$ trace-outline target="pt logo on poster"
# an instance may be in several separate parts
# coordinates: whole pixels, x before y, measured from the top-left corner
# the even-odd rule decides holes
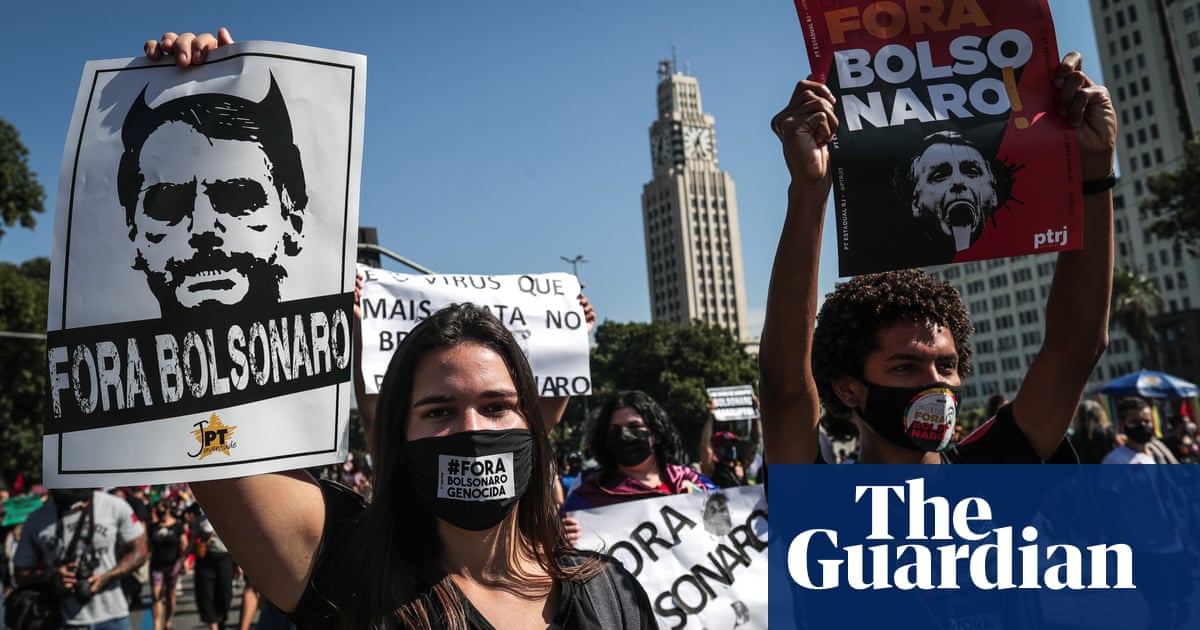
[[[191,432],[200,445],[200,449],[194,453],[188,453],[188,457],[203,459],[216,452],[220,452],[227,456],[231,456],[231,449],[238,445],[231,439],[236,426],[225,425],[217,414],[213,413],[207,422],[203,420],[194,424],[196,429]]]

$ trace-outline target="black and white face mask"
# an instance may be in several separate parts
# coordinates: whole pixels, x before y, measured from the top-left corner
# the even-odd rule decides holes
[[[855,408],[858,415],[881,437],[900,447],[922,451],[939,452],[948,447],[953,437],[959,397],[959,388],[945,383],[937,382],[921,386],[901,388],[882,386],[863,380],[868,387],[865,408]]]
[[[511,511],[528,487],[534,462],[534,440],[531,432],[525,428],[497,431],[468,431],[410,441],[404,444],[408,475],[415,494],[431,509],[435,516],[459,528],[475,531],[490,529],[500,523]]]

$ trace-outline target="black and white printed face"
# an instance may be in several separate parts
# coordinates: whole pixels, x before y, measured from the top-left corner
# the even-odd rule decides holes
[[[240,303],[262,281],[277,284],[280,273],[278,262],[284,252],[284,236],[289,228],[281,198],[273,182],[270,161],[257,142],[208,138],[186,123],[174,122],[161,126],[146,139],[139,166],[145,178],[134,219],[137,232],[134,242],[151,284],[162,284],[181,307],[190,308],[207,304],[231,305]],[[176,156],[180,159],[150,162],[146,156]]]
[[[913,171],[916,177],[914,214],[921,218],[934,221],[945,235],[953,238],[958,252],[968,247],[982,232],[987,214],[998,206],[998,200],[993,174],[987,161],[981,152],[971,146],[943,143],[930,145],[914,162]]]

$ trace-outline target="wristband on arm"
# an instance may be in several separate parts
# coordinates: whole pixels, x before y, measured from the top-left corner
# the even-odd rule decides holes
[[[1107,176],[1095,180],[1085,181],[1082,184],[1082,194],[1086,196],[1096,194],[1107,191],[1115,187],[1117,180],[1115,172],[1111,171]]]

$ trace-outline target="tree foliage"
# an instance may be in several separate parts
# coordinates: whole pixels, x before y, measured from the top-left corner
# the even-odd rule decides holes
[[[1200,141],[1191,140],[1186,143],[1184,164],[1177,170],[1161,172],[1150,176],[1146,181],[1150,195],[1142,201],[1141,208],[1154,212],[1165,211],[1166,215],[1160,218],[1150,225],[1150,231],[1161,238],[1171,239],[1184,246],[1191,255],[1200,257]]]
[[[636,389],[644,391],[661,405],[681,432],[684,445],[693,458],[697,456],[699,436],[707,415],[706,387],[752,384],[757,382],[757,364],[734,335],[725,328],[698,322],[684,326],[666,322],[640,323],[603,322],[595,330],[595,346],[590,354],[594,394],[587,403],[593,414],[602,406],[608,396],[618,391]],[[580,441],[583,436],[578,409],[584,401],[573,401],[566,415],[567,427],[562,430]]]
[[[6,484],[11,484],[19,473],[29,482],[41,480],[41,464],[43,421],[47,412],[45,394],[44,370],[46,363],[46,345],[44,339],[6,335],[0,338],[0,380],[3,390],[0,400],[0,476]],[[50,266],[48,258],[37,258],[18,265],[0,261],[0,332],[44,334],[46,329],[46,311]]]
[[[1123,266],[1114,270],[1110,326],[1120,327],[1135,343],[1144,366],[1154,370],[1160,368],[1155,341],[1156,335],[1153,323],[1154,316],[1161,312],[1165,303],[1154,282],[1134,269]]]
[[[33,228],[36,222],[35,214],[44,211],[44,190],[28,166],[28,150],[22,143],[16,128],[0,118],[0,239],[4,236],[6,227],[16,224],[26,228]]]

